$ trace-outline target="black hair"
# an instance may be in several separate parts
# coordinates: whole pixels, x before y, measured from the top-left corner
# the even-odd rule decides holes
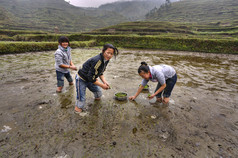
[[[140,74],[143,70],[143,72],[148,73],[149,71],[149,67],[147,63],[145,62],[141,62],[141,65],[138,69],[138,73]]]
[[[118,49],[111,44],[107,43],[109,44],[105,44],[103,47],[102,52],[103,53],[109,48],[113,49],[114,51],[114,53],[115,59],[116,57],[119,53]]]
[[[64,36],[61,36],[58,40],[59,44],[63,44],[61,43],[66,42],[69,44],[70,47],[70,43],[68,38]]]

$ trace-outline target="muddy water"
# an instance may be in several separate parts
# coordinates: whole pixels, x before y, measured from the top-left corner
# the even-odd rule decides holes
[[[75,101],[75,86],[69,86],[66,81],[63,93],[56,95],[56,76],[54,66],[54,51],[0,56],[0,101],[0,157],[66,157],[153,157],[238,157],[238,65],[238,56],[232,55],[220,55],[196,53],[151,51],[121,50],[120,56],[115,60],[111,60],[105,73],[105,77],[111,85],[112,89],[103,92],[102,101],[94,101],[92,93],[87,90],[87,110],[89,114],[83,117],[73,113]],[[137,69],[141,61],[145,61],[152,65],[164,63],[171,65],[176,69],[178,76],[178,81],[172,94],[170,104],[166,105],[155,103],[146,98],[148,92],[144,92],[134,101],[117,101],[113,99],[114,93],[121,91],[134,95],[142,79],[137,75]],[[72,51],[74,64],[78,67],[87,59],[97,54],[100,49],[76,49]],[[154,91],[156,84],[149,82],[150,92]],[[74,70],[71,75],[76,76]]]

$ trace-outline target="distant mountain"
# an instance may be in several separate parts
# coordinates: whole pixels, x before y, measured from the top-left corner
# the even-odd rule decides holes
[[[63,0],[0,0],[0,29],[11,29],[45,30],[49,31],[58,30],[61,32],[74,32],[87,31],[98,28],[120,23],[121,22],[128,21],[128,19],[115,12],[96,9],[86,9],[73,6]]]
[[[238,20],[238,0],[181,0],[181,1],[166,5],[164,5],[160,8],[151,10],[146,16],[148,21],[149,20],[164,21],[185,22],[201,22],[199,23],[208,22],[216,22],[220,21],[227,22],[231,21]]]
[[[130,21],[141,20],[145,19],[145,15],[151,10],[155,8],[159,8],[161,5],[165,3],[165,0],[134,0],[130,1],[122,0],[124,1],[120,1],[112,3],[105,4],[100,6],[99,9],[104,10],[114,11],[128,18],[129,18]],[[171,0],[171,2],[178,1],[176,0]]]

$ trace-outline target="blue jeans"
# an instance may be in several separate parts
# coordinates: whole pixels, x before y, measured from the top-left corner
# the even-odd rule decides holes
[[[57,80],[57,87],[63,87],[64,85],[64,77],[66,77],[66,78],[69,83],[72,82],[73,82],[72,75],[71,77],[70,72],[66,73],[62,73],[62,72],[56,70]]]
[[[169,98],[173,89],[175,84],[176,84],[177,79],[177,75],[175,74],[173,77],[166,80],[166,86],[164,90],[155,96],[158,98],[161,98],[162,92],[163,94],[163,96],[167,98]],[[155,90],[155,93],[161,86],[161,85],[159,82]]]
[[[77,99],[75,104],[76,104],[77,107],[82,109],[84,107],[86,99],[86,88],[87,88],[92,92],[94,93],[94,97],[96,98],[100,98],[102,95],[102,93],[99,87],[99,86],[96,85],[90,82],[87,82],[82,79],[81,79],[77,74],[75,78],[76,80],[76,92],[77,94],[76,99]]]

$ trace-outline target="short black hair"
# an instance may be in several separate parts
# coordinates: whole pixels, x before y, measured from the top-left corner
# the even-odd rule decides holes
[[[66,42],[70,45],[69,39],[65,36],[61,36],[58,40],[59,44],[61,44],[65,42]]]
[[[109,44],[105,44],[103,47],[102,51],[103,53],[109,48],[113,49],[114,51],[115,58],[119,53],[119,52],[117,48],[112,45],[113,44],[107,43]]]
[[[143,70],[143,72],[148,73],[149,71],[149,67],[147,63],[145,62],[141,62],[141,65],[138,69],[138,73],[140,74]]]

